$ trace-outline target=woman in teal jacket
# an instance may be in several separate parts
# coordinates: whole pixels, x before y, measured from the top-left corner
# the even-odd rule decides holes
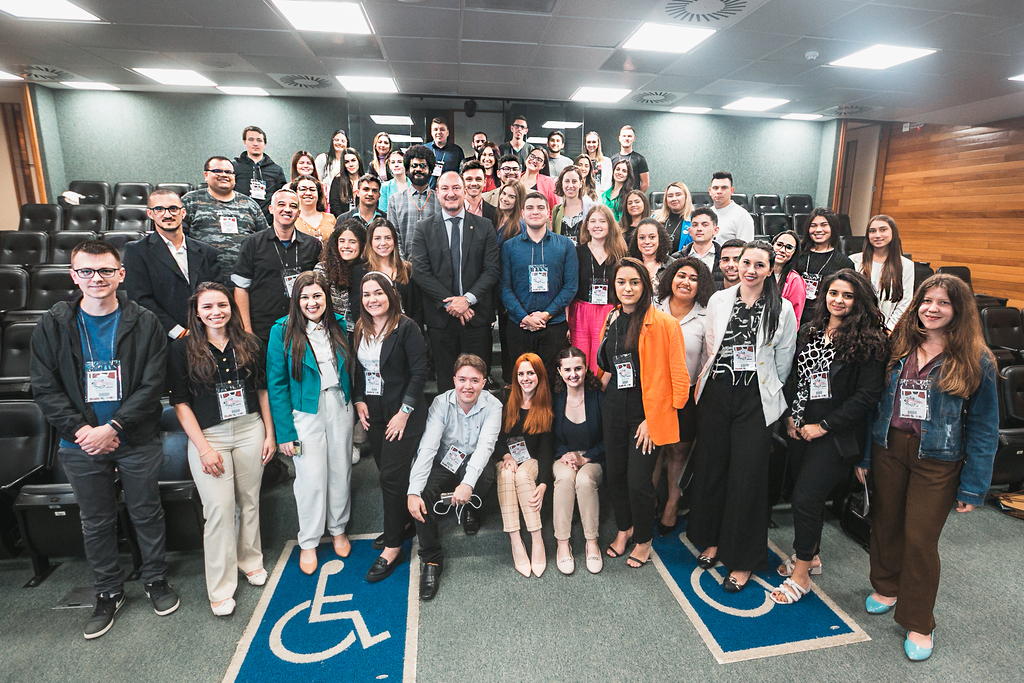
[[[300,570],[309,575],[317,569],[316,550],[325,529],[332,536],[335,552],[341,557],[349,557],[351,544],[345,532],[349,519],[353,413],[348,365],[350,355],[342,318],[334,313],[327,280],[322,274],[308,271],[299,275],[294,285],[289,315],[277,321],[271,331],[267,354],[268,394],[280,451],[293,459],[296,473],[294,487],[299,522]]]

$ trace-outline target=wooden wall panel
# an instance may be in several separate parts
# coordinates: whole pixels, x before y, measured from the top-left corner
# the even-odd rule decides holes
[[[930,262],[933,269],[946,265],[970,266],[975,291],[1009,298],[1013,306],[1024,306],[1024,117],[980,126],[949,126],[927,125],[920,129],[903,133],[900,123],[889,124],[882,141],[887,143],[875,183],[879,193],[872,203],[879,213],[892,215],[899,227],[905,253],[911,253],[915,260]]]

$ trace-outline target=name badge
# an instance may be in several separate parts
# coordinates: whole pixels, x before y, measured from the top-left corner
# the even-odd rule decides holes
[[[442,467],[443,467],[455,475],[467,456],[467,454],[454,446],[451,446],[446,453],[441,462]]]
[[[521,437],[509,437],[508,442],[509,452],[517,464],[521,464],[531,457],[524,439]]]
[[[437,162],[434,167],[432,173],[432,177],[438,178],[442,175],[443,169],[443,163]]]
[[[806,273],[803,275],[806,285],[806,299],[812,300],[816,298],[819,285],[821,281],[821,276],[816,274]]]
[[[383,392],[383,381],[379,369],[379,363],[371,363],[364,369],[365,387],[365,394],[368,396],[381,396]]]
[[[635,377],[631,354],[618,354],[613,359],[616,370],[616,384],[617,388],[622,389],[633,388],[635,385]]]
[[[920,420],[925,421],[930,420],[929,413],[928,397],[930,388],[930,379],[921,380],[901,379],[899,385],[899,418],[904,419]]]
[[[283,281],[287,297],[291,299],[294,284],[300,274],[299,268],[286,268],[282,273]]]
[[[250,197],[255,200],[260,201],[264,200],[266,197],[266,184],[263,180],[251,179],[250,182]]]
[[[223,216],[219,219],[221,234],[238,234],[239,231],[236,217],[227,216]]]
[[[86,403],[118,401],[122,399],[121,383],[120,360],[111,361],[89,361],[85,363],[86,385]]]
[[[245,392],[243,386],[232,382],[226,383],[216,383],[215,388],[218,401],[218,406],[221,420],[224,421],[234,418],[243,416],[247,414],[247,409]]]
[[[530,293],[546,293],[548,290],[548,265],[529,265]]]
[[[827,372],[813,372],[810,377],[810,389],[809,396],[811,400],[827,399],[831,398],[830,385]]]
[[[755,350],[754,345],[733,345],[732,368],[735,371],[756,371]]]
[[[590,296],[590,302],[594,304],[604,305],[608,303],[608,295],[609,287],[607,279],[594,279],[591,281]]]

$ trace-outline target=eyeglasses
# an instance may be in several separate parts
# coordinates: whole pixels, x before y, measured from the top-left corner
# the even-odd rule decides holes
[[[179,212],[184,207],[179,205],[180,206],[160,206],[150,207],[150,211],[157,215],[161,214],[166,213],[173,215]]]
[[[214,169],[206,169],[206,172],[211,173],[215,175],[223,175],[227,176],[230,175],[235,175],[234,170]]]
[[[411,162],[409,166],[411,171],[411,169],[428,169],[429,165],[425,163],[420,162],[420,163],[415,162]]]
[[[795,251],[796,247],[795,245],[791,245],[787,243],[778,243],[778,241],[775,245],[776,248],[780,248],[785,251],[790,252]]]
[[[504,166],[499,169],[500,173],[504,174],[508,174],[513,173],[517,174],[520,172],[520,168],[518,166],[514,167]]]
[[[511,125],[511,128],[521,130],[525,130],[527,127],[524,125],[515,123]]]
[[[120,268],[102,268],[98,269],[84,268],[72,270],[81,278],[87,280],[92,279],[97,272],[105,279],[111,278],[119,272]]]
[[[542,163],[546,162],[544,158],[538,156],[530,155],[527,159],[536,163]]]

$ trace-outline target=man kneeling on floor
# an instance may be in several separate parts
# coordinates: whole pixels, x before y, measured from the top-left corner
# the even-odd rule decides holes
[[[32,334],[30,372],[35,401],[61,438],[58,454],[80,508],[86,556],[92,569],[97,596],[95,610],[84,629],[85,639],[97,638],[108,631],[125,600],[124,571],[119,567],[117,530],[118,494],[115,481],[118,476],[142,555],[141,576],[156,615],[166,616],[179,608],[179,598],[166,582],[165,524],[158,486],[158,475],[164,460],[159,433],[166,368],[166,334],[155,314],[116,292],[125,275],[117,249],[105,242],[90,240],[77,245],[71,253],[71,276],[82,292],[67,302],[58,302],[44,315]]]
[[[431,600],[437,593],[443,562],[437,519],[448,511],[449,505],[465,511],[469,509],[474,490],[490,459],[501,425],[502,403],[485,391],[487,367],[480,357],[470,354],[461,354],[454,364],[454,388],[437,396],[430,406],[425,429],[411,470],[408,497],[409,512],[416,519],[421,560],[420,595],[421,600]]]

